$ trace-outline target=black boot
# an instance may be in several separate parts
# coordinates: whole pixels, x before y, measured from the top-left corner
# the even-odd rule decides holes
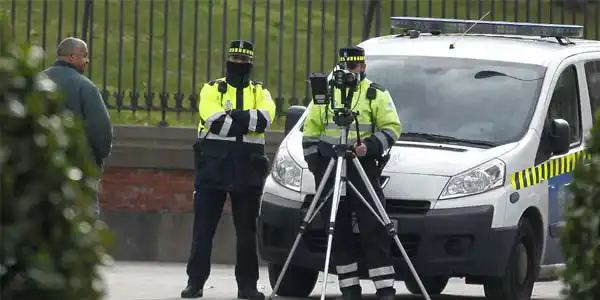
[[[199,298],[203,297],[203,290],[201,286],[196,286],[189,284],[188,285],[181,293],[181,298]]]
[[[238,297],[239,299],[258,300],[264,300],[265,298],[264,294],[260,292],[255,288],[248,288],[246,289],[238,290]]]
[[[380,300],[394,300],[395,298],[396,291],[392,288],[384,288],[386,289],[378,290],[377,293],[377,299]]]
[[[348,291],[344,291],[342,292],[342,296],[339,298],[337,299],[342,300],[362,300],[362,292],[359,290],[355,289],[355,290]]]

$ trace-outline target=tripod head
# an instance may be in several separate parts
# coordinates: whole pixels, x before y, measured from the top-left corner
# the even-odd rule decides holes
[[[352,99],[359,82],[358,75],[341,68],[337,64],[331,75],[331,79],[326,73],[313,73],[309,76],[313,97],[313,103],[317,105],[329,105],[334,114],[334,119],[335,124],[346,129],[355,121],[359,113],[352,110]],[[336,88],[340,91],[341,98],[339,107],[334,96]]]
[[[352,123],[356,121],[357,138],[357,143],[360,144],[360,135],[358,129],[358,122],[357,118],[359,114],[357,111],[352,111],[352,98],[358,84],[358,78],[357,74],[347,71],[336,66],[330,79],[326,73],[313,73],[309,76],[313,98],[314,105],[329,105],[333,113],[333,122],[340,128],[340,141],[334,148],[337,156],[354,156],[353,146],[347,144],[349,130]],[[335,89],[339,89],[341,97],[341,106],[338,108],[335,96]]]

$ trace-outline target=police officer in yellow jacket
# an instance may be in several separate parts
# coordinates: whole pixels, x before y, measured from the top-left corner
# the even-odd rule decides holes
[[[362,290],[359,283],[358,264],[354,245],[352,212],[356,213],[360,234],[360,240],[366,254],[366,269],[377,290],[378,299],[395,299],[394,278],[395,272],[390,252],[392,240],[383,226],[372,213],[352,191],[346,186],[346,196],[341,199],[336,220],[332,256],[335,263],[343,299],[360,299]],[[339,66],[358,75],[359,81],[353,94],[351,107],[353,111],[358,111],[357,121],[361,144],[358,144],[356,122],[351,125],[348,132],[348,143],[354,145],[354,149],[366,174],[371,180],[371,184],[383,202],[384,197],[380,184],[380,177],[384,158],[401,133],[401,124],[392,99],[388,91],[366,78],[365,51],[359,47],[340,48],[340,61]],[[333,153],[332,145],[340,142],[340,132],[333,120],[334,113],[329,105],[317,105],[310,103],[303,131],[303,140],[304,156],[310,170],[314,174],[316,187],[323,180],[324,172]],[[364,184],[351,161],[347,159],[347,177],[374,209],[375,207]],[[334,90],[334,98],[338,107],[342,106],[339,88]],[[326,204],[321,211],[322,215],[329,217],[331,206]],[[333,187],[333,175],[328,180],[325,191]]]
[[[231,41],[228,56],[226,77],[207,82],[200,91],[198,139],[194,145],[195,161],[194,223],[192,248],[187,268],[188,284],[181,294],[182,298],[198,298],[203,296],[203,287],[209,276],[211,251],[214,234],[228,193],[230,194],[237,241],[235,274],[238,288],[238,298],[257,300],[264,299],[264,295],[257,291],[258,269],[258,259],[255,236],[259,201],[269,166],[264,150],[265,137],[264,133],[274,119],[275,105],[268,90],[259,81],[249,80],[253,65],[254,47],[251,42],[241,40]]]

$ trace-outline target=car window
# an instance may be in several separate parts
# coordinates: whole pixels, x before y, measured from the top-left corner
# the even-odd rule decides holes
[[[545,71],[543,66],[497,61],[469,59],[427,57],[380,56],[367,58],[367,77],[386,88],[390,93],[395,103],[403,128],[403,133],[423,133],[449,136],[459,139],[484,142],[499,145],[519,140],[527,130],[538,99]]]
[[[592,61],[585,63],[584,68],[585,68],[586,80],[589,93],[589,96],[591,103],[592,112],[595,114],[600,107],[600,60],[595,60],[597,61]],[[593,117],[593,122],[595,119]]]
[[[547,116],[547,120],[548,122],[554,119],[564,119],[569,123],[571,131],[571,136],[570,140],[572,144],[580,143],[582,128],[580,114],[580,101],[578,83],[577,72],[575,66],[571,65],[563,71],[558,80],[553,92]]]

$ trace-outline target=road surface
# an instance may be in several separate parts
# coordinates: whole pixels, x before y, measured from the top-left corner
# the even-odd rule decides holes
[[[180,292],[185,286],[186,280],[185,265],[181,264],[122,262],[118,262],[114,265],[106,269],[103,274],[108,293],[106,300],[172,300],[179,299]],[[203,299],[210,300],[235,299],[237,295],[233,266],[221,265],[213,265],[211,275],[205,287]],[[452,279],[446,288],[443,296],[432,297],[432,300],[484,300],[482,287],[475,285],[465,285],[463,279]],[[562,286],[560,282],[536,283],[532,299],[541,300],[549,300],[560,299],[560,290]],[[261,268],[258,288],[268,296],[271,292],[266,268]],[[421,297],[411,296],[405,287],[403,282],[396,282],[397,295],[396,300],[425,299]],[[327,298],[331,299],[339,295],[336,276],[330,276],[327,285]],[[364,299],[376,299],[374,295],[374,287],[370,281],[362,281]],[[322,283],[320,278],[310,299],[319,299]]]

